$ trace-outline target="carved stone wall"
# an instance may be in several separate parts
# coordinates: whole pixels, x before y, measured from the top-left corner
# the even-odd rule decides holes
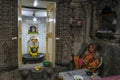
[[[2,0],[4,1],[0,1],[0,49],[1,47],[0,54],[0,70],[3,70],[15,68],[18,66],[18,60],[17,62],[18,58],[17,56],[18,54],[18,42],[17,38],[18,34],[18,28],[17,21],[18,23],[17,19],[18,21],[17,10],[17,0]]]
[[[120,16],[120,11],[119,9],[120,5],[120,1],[118,0],[119,1],[115,0],[107,0],[103,1],[97,0],[95,2],[94,0],[92,4],[93,8],[93,19],[92,26],[91,26],[93,30],[92,30],[91,34],[92,32],[92,41],[96,43],[98,47],[97,49],[100,53],[100,54],[103,58],[103,64],[100,69],[100,75],[103,76],[109,76],[116,75],[120,74],[120,56],[119,58],[120,54],[119,55],[120,50],[119,52],[120,46],[120,42],[119,44],[120,38],[119,24],[120,22],[119,18]],[[100,21],[100,16],[102,12],[102,11],[106,5],[110,7],[115,13],[116,11],[117,16],[116,14],[117,18],[116,16],[117,20],[117,23],[115,27],[116,29],[116,30],[114,34],[115,38],[113,39],[104,38],[100,39],[102,38],[97,38],[95,35],[96,30],[100,27],[100,23],[99,19]]]
[[[57,17],[56,24],[56,36],[58,39],[56,41],[56,64],[64,65],[68,65],[70,61],[71,49],[72,46],[71,41],[72,43],[71,39],[72,39],[71,35],[71,31],[69,21],[70,17],[69,19],[70,12],[69,14],[70,10],[70,5],[66,2],[61,2],[63,3],[58,3],[57,6],[57,10],[56,19]]]
[[[74,55],[78,55],[82,46],[81,46],[82,44],[87,42],[88,40],[89,42],[89,35],[90,19],[91,15],[90,12],[90,8],[91,8],[90,4],[89,4],[85,2],[80,3],[75,1],[67,1],[63,2],[58,2],[57,5],[56,24],[56,39],[57,37],[56,42],[56,64],[61,65],[67,65],[69,66],[70,61],[72,53]],[[80,21],[80,25],[79,23]]]

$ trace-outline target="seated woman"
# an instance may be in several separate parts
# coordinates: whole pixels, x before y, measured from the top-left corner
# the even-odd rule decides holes
[[[92,70],[94,72],[98,71],[97,70],[97,68],[96,68],[100,63],[99,55],[96,51],[96,49],[95,44],[92,43],[88,45],[87,49],[83,55],[81,56],[83,57],[75,56],[74,56],[73,60],[74,58],[75,69],[83,69],[83,68]]]
[[[89,43],[87,50],[84,55],[80,58],[79,62],[80,64],[80,68],[85,68],[90,69],[94,72],[98,71],[97,70],[95,67],[99,65],[100,61],[99,59],[99,55],[96,51],[96,49],[95,44],[91,43],[90,45]]]

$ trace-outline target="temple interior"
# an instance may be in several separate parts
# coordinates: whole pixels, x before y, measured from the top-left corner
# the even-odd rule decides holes
[[[0,80],[120,80],[120,0],[0,0],[0,48],[1,46],[0,53]]]

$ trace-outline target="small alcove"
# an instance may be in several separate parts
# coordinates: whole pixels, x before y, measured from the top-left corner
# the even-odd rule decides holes
[[[112,8],[108,6],[105,6],[102,10],[101,15],[99,17],[99,27],[96,33],[96,37],[103,39],[104,38],[110,39],[114,39],[114,35],[117,21],[116,18],[116,12],[112,10]]]

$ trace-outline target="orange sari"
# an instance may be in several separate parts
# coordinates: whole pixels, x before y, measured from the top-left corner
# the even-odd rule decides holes
[[[75,69],[79,69],[80,65],[79,67],[79,56],[74,56],[74,57]]]
[[[93,72],[97,70],[94,69],[94,71],[93,68],[94,68],[99,65],[100,62],[98,61],[100,60],[94,57],[94,53],[90,53],[88,54],[87,54],[83,60],[82,67],[83,68],[92,69],[93,70]]]

